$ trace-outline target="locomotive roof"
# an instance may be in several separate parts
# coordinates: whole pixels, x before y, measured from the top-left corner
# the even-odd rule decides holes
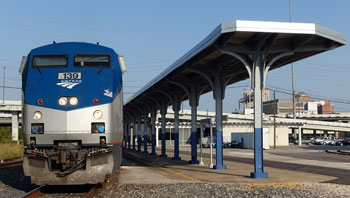
[[[60,54],[77,53],[98,54],[116,54],[116,52],[111,48],[97,44],[88,43],[82,42],[63,42],[59,43],[54,43],[36,48],[31,50],[30,54]]]

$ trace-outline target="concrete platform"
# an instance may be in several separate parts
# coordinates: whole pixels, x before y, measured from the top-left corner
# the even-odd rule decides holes
[[[292,152],[288,149],[281,149],[278,151],[264,152],[265,158],[265,170],[269,175],[269,179],[256,179],[250,178],[250,172],[254,171],[253,160],[253,150],[227,149],[224,150],[224,163],[227,167],[227,170],[216,170],[208,168],[210,160],[208,155],[209,149],[205,149],[203,156],[204,166],[194,165],[187,164],[190,159],[190,147],[180,147],[181,161],[172,161],[173,153],[171,146],[167,148],[167,152],[168,158],[160,158],[156,156],[128,151],[124,151],[124,157],[138,161],[142,166],[137,170],[134,168],[126,168],[122,167],[120,178],[121,183],[128,181],[132,183],[158,183],[188,182],[209,183],[256,183],[260,184],[273,183],[308,183],[313,182],[350,184],[349,173],[349,164],[346,162],[328,162],[321,164],[323,161],[290,157],[284,153]],[[140,179],[129,179],[134,177]],[[306,152],[301,149],[299,152]],[[214,156],[214,166],[215,164],[215,154]],[[160,153],[158,149],[157,147],[157,152]],[[335,168],[332,164],[336,165]]]

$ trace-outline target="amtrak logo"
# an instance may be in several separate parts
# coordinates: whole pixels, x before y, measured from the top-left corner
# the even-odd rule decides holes
[[[70,89],[71,89],[75,86],[81,83],[81,80],[64,80],[63,82],[63,80],[60,82],[55,84],[65,88]]]
[[[113,97],[113,93],[108,89],[104,90],[104,93],[105,91],[104,95],[112,98]]]

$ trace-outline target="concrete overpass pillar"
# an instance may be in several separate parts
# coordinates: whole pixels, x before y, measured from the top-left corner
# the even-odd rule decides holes
[[[299,126],[298,131],[298,142],[299,146],[302,146],[302,130],[301,126]]]
[[[17,112],[13,111],[12,114],[12,141],[17,141],[15,142],[19,143],[18,140],[18,126],[19,128],[18,124],[19,126],[18,116],[19,112]]]
[[[334,131],[334,134],[335,138],[339,138],[339,132],[337,131],[338,132]]]

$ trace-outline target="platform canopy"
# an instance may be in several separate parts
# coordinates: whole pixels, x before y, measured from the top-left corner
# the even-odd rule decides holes
[[[156,90],[164,90],[170,93],[174,90],[179,90],[178,86],[174,85],[171,81],[175,81],[185,85],[195,81],[198,83],[200,94],[212,91],[213,87],[203,75],[198,75],[198,71],[205,73],[209,76],[219,67],[223,67],[223,75],[222,79],[225,85],[227,85],[247,79],[250,75],[247,69],[247,65],[242,64],[242,61],[224,52],[234,52],[244,59],[248,64],[252,64],[252,60],[257,50],[266,50],[265,63],[273,62],[268,69],[272,70],[319,53],[334,49],[346,44],[346,39],[345,35],[318,25],[311,23],[262,22],[260,21],[249,21],[237,20],[222,23],[203,40],[192,49],[147,84],[135,94],[127,100],[123,109],[128,109],[139,102],[144,100],[144,97],[151,97],[157,99],[159,94]],[[188,95],[184,94],[183,100],[188,99]],[[277,57],[276,61],[272,60]]]

